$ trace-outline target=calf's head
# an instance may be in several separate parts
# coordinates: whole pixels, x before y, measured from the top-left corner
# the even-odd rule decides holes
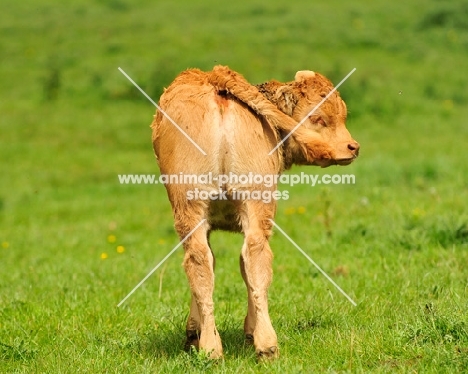
[[[351,136],[345,125],[347,114],[347,107],[336,90],[311,114],[310,113],[333,89],[332,83],[321,74],[310,71],[298,71],[294,81],[285,84],[277,82],[270,82],[270,99],[276,104],[279,109],[299,122],[304,120],[301,126],[301,134],[305,134],[319,143],[327,144],[328,148],[327,152],[316,152],[318,156],[310,158],[301,156],[305,153],[301,153],[296,150],[301,147],[301,142],[296,136],[287,146],[292,147],[292,162],[298,164],[311,164],[326,167],[332,165],[348,165],[358,156],[360,145]]]

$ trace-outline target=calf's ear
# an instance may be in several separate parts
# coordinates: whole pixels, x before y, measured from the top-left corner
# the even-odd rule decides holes
[[[295,81],[298,82],[302,81],[306,79],[311,78],[315,76],[315,72],[308,70],[304,70],[302,71],[298,71],[295,76]]]
[[[300,93],[298,90],[294,90],[294,85],[289,84],[278,87],[274,96],[274,99],[276,103],[278,108],[286,114],[292,116],[294,110],[296,106],[299,101],[299,97]],[[295,76],[295,81],[299,83],[316,75],[314,71],[304,70],[302,71],[298,71]]]
[[[278,88],[275,94],[275,100],[278,108],[284,113],[291,116],[298,102],[298,98],[296,94],[293,90],[291,86],[286,85]]]

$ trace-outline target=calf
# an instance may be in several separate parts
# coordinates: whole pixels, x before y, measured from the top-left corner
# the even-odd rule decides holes
[[[254,191],[260,192],[256,196],[276,193],[277,183],[271,184],[241,181],[235,178],[224,178],[228,175],[278,175],[293,164],[326,166],[350,164],[358,155],[359,145],[351,136],[345,126],[347,112],[345,104],[336,91],[288,137],[297,124],[333,89],[331,82],[322,75],[309,71],[298,71],[293,82],[285,83],[272,81],[256,86],[249,84],[242,76],[226,67],[218,66],[210,72],[191,69],[180,74],[161,96],[159,106],[180,128],[176,128],[167,117],[158,111],[152,124],[152,140],[161,173],[168,175],[209,175],[213,177],[206,181],[192,180],[186,184],[170,183],[165,185],[172,208],[176,230],[181,240],[186,239],[184,243],[184,267],[191,289],[191,307],[186,327],[187,347],[193,345],[208,352],[212,358],[222,357],[222,344],[215,324],[213,299],[215,258],[209,244],[210,232],[218,229],[244,233],[244,242],[240,257],[240,270],[248,291],[248,309],[244,324],[246,338],[253,341],[258,357],[276,357],[278,353],[277,338],[269,317],[267,294],[272,278],[272,253],[269,244],[277,200],[252,198]],[[184,131],[206,154],[195,147],[180,130]],[[271,153],[282,139],[286,140]]]

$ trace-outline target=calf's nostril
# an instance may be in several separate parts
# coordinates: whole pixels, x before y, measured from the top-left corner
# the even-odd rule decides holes
[[[360,147],[359,143],[355,142],[353,142],[348,144],[348,148],[349,150],[357,152],[358,151]]]

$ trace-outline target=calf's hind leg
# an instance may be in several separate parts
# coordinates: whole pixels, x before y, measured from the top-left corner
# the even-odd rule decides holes
[[[244,320],[244,329],[245,337],[247,342],[253,344],[253,334],[255,327],[255,310],[253,301],[252,297],[252,293],[249,287],[245,269],[245,265],[242,253],[240,259],[240,268],[242,277],[247,287],[248,297],[248,308],[247,315]]]
[[[241,271],[248,290],[248,313],[244,325],[246,336],[249,341],[252,337],[258,358],[273,358],[278,356],[278,350],[277,337],[270,320],[268,309],[268,291],[272,278],[272,263],[273,255],[268,242],[271,232],[271,223],[268,218],[273,218],[274,206],[257,201],[244,201],[243,210],[240,214],[245,237],[241,257]]]
[[[191,302],[189,315],[186,326],[186,337],[185,350],[190,351],[192,345],[197,349],[199,349],[199,342],[201,331],[201,319],[196,300],[194,295],[192,292],[191,297]],[[213,262],[213,272],[215,269],[215,259],[212,249],[211,251]],[[211,247],[209,243],[209,232],[208,235],[208,245]]]
[[[191,309],[187,325],[187,341],[186,346],[194,345],[210,354],[210,358],[218,358],[222,356],[222,343],[215,325],[213,296],[214,286],[214,258],[208,243],[207,236],[209,229],[209,224],[205,221],[202,225],[189,236],[184,243],[185,256],[184,257],[184,267],[190,286],[192,298],[191,305]],[[175,227],[182,241],[199,223],[205,216],[205,209],[195,202],[191,203],[187,202],[183,209],[179,211],[174,210],[175,223]]]

